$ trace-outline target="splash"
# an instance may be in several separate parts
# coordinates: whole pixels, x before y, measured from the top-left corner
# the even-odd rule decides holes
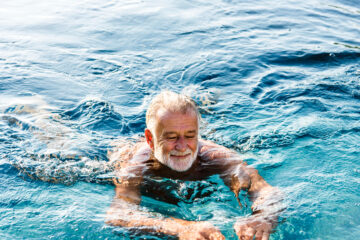
[[[60,183],[68,185],[80,181],[104,183],[110,183],[113,176],[114,163],[108,160],[106,155],[111,137],[105,135],[100,132],[88,131],[84,131],[83,127],[106,129],[109,125],[115,128],[122,125],[122,120],[121,115],[116,113],[111,105],[103,101],[88,100],[81,103],[73,109],[65,111],[57,110],[46,104],[44,100],[39,97],[22,98],[14,99],[7,106],[3,102],[1,105],[4,109],[1,115],[3,129],[8,129],[3,132],[8,143],[5,158],[22,173],[33,179],[56,183]]]

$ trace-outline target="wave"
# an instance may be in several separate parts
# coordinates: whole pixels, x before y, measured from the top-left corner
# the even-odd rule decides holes
[[[345,134],[351,132],[359,132],[359,126],[355,124],[345,126],[342,120],[331,119],[320,117],[315,114],[311,115],[298,117],[283,123],[279,126],[260,130],[246,136],[240,137],[230,147],[244,153],[245,152],[261,149],[269,149],[271,148],[288,146],[294,144],[296,140],[307,137],[315,139],[329,139],[337,135]]]
[[[2,146],[3,158],[14,167],[30,178],[50,182],[68,184],[72,184],[78,181],[82,181],[104,183],[110,182],[113,169],[113,165],[107,158],[107,151],[109,148],[109,143],[112,139],[102,133],[101,130],[106,129],[113,129],[124,128],[123,119],[120,114],[116,113],[111,105],[103,101],[90,100],[81,103],[72,109],[62,112],[58,110],[55,112],[45,110],[39,105],[34,104],[30,106],[23,104],[16,104],[7,107],[1,116],[0,129],[2,136],[0,140],[4,143]],[[87,129],[85,132],[83,128]],[[87,131],[90,129],[94,131]]]
[[[302,51],[284,51],[280,52],[270,52],[260,57],[266,62],[270,64],[276,64],[290,66],[288,65],[303,66],[316,66],[314,67],[324,66],[321,64],[326,64],[326,66],[333,65],[339,65],[347,63],[359,61],[360,57],[360,52],[354,51],[332,52],[316,52],[314,53]]]
[[[124,123],[124,119],[121,114],[114,111],[114,107],[109,103],[105,101],[97,100],[85,100],[78,105],[72,109],[62,112],[61,115],[64,118],[68,120],[75,121],[79,128],[85,128],[96,131],[107,130],[115,130],[121,133],[125,134],[129,132],[128,126]]]
[[[24,156],[13,156],[10,161],[12,166],[14,167],[31,179],[54,183],[59,183],[69,185],[76,183],[78,181],[92,182],[105,184],[112,182],[113,172],[114,168],[112,164],[106,161],[92,160],[85,157],[81,157],[80,160],[72,160],[61,158],[60,159],[53,156],[42,156],[36,155],[31,158]]]
[[[262,77],[261,78],[259,82],[252,90],[250,94],[250,97],[255,98],[266,89],[277,86],[279,84],[285,81],[289,82],[290,81],[298,81],[304,79],[306,76],[304,74],[291,72],[287,71],[276,71],[278,72],[273,72],[269,73]]]
[[[277,77],[268,79],[268,75],[261,79],[260,83],[251,90],[250,97],[254,98],[258,98],[258,103],[263,104],[291,103],[300,99],[317,99],[317,103],[326,101],[341,100],[349,100],[356,99],[356,100],[360,99],[360,86],[357,79],[349,77],[336,77],[311,80],[312,82],[305,84],[299,80],[303,78],[302,74],[292,76],[290,79],[283,75],[273,74]],[[323,110],[325,108],[323,104],[319,109]]]

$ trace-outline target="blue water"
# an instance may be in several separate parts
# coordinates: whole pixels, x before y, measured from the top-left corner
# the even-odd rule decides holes
[[[285,193],[284,202],[287,206],[271,239],[360,239],[360,233],[360,45],[360,5],[357,0],[261,1],[201,0],[147,0],[97,1],[93,0],[65,1],[15,0],[0,2],[0,235],[1,239],[167,239],[166,236],[146,236],[104,224],[105,213],[114,195],[113,186],[105,181],[113,172],[106,154],[113,140],[142,136],[145,125],[145,112],[151,98],[165,88],[190,95],[199,103],[204,121],[202,136],[239,152],[247,162],[258,169],[260,173],[269,183],[278,187]],[[215,175],[204,182],[178,182],[180,197],[187,195],[187,189],[197,190],[197,184],[203,185],[211,195],[201,198],[190,197],[178,206],[157,201],[149,197],[143,198],[143,206],[152,211],[165,210],[160,214],[192,219],[213,221],[228,239],[236,239],[232,226],[234,215],[248,215],[248,209],[239,209],[231,193]]]

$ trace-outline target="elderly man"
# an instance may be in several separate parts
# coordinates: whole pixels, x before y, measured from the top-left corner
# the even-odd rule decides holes
[[[151,184],[144,184],[145,178],[150,177],[176,179],[190,181],[195,181],[205,179],[213,175],[219,175],[227,186],[233,191],[240,205],[239,194],[240,190],[246,190],[250,196],[253,214],[247,218],[240,218],[235,219],[234,229],[239,239],[268,239],[270,234],[277,222],[277,218],[279,198],[278,190],[270,185],[260,176],[256,170],[246,165],[235,152],[209,141],[199,139],[199,124],[200,116],[196,105],[190,98],[173,92],[165,91],[156,96],[152,101],[146,114],[145,140],[132,145],[123,143],[117,149],[110,153],[110,160],[118,159],[118,164],[114,181],[116,194],[107,215],[107,223],[114,226],[120,226],[134,228],[176,236],[180,239],[225,239],[221,232],[210,223],[202,221],[187,221],[182,219],[154,216],[138,207],[141,201],[141,191],[151,191]]]

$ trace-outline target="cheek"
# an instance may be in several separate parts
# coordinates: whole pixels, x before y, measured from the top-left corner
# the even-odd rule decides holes
[[[159,144],[159,145],[162,150],[164,153],[168,153],[175,148],[175,144],[171,142],[165,141],[164,141]]]
[[[197,147],[197,143],[199,143],[195,140],[190,140],[188,143],[188,145],[193,152],[195,151]]]

